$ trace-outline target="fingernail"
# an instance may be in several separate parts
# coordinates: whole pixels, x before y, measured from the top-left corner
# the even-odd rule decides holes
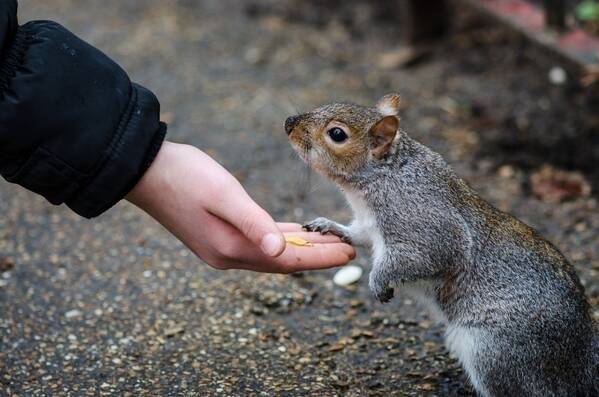
[[[269,233],[264,236],[261,242],[261,248],[263,252],[270,256],[276,255],[280,250],[281,244],[282,242],[281,237],[272,233]]]

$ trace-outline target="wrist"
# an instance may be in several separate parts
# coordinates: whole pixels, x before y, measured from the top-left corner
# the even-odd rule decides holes
[[[154,160],[132,190],[124,197],[130,202],[141,208],[146,210],[153,200],[159,197],[159,192],[166,188],[165,183],[167,179],[164,175],[166,173],[171,162],[172,153],[179,145],[168,141],[164,141]]]

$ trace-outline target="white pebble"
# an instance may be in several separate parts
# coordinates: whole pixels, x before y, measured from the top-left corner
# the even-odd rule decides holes
[[[82,315],[83,314],[80,310],[74,309],[65,313],[65,317],[69,319],[72,318],[78,317]]]
[[[567,79],[567,75],[565,70],[558,66],[554,66],[556,67],[552,67],[549,73],[549,79],[552,84],[557,85],[561,85],[565,83]]]
[[[349,285],[355,283],[362,277],[363,271],[361,267],[354,265],[348,265],[338,270],[334,276],[333,281],[336,285],[343,286]]]

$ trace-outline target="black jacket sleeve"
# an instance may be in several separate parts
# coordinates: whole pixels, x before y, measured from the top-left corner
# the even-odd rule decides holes
[[[65,203],[78,214],[89,218],[99,215],[120,200],[132,189],[156,156],[164,138],[167,126],[159,121],[159,104],[155,96],[145,88],[131,82],[125,72],[104,54],[80,39],[59,24],[49,21],[34,21],[18,27],[16,0],[0,0],[0,174],[6,179],[42,195],[53,204]]]

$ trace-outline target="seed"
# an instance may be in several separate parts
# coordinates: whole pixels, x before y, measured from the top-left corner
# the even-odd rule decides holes
[[[297,246],[301,246],[310,247],[314,245],[310,242],[301,238],[294,236],[287,236],[289,237],[285,237],[285,241],[290,244]]]

